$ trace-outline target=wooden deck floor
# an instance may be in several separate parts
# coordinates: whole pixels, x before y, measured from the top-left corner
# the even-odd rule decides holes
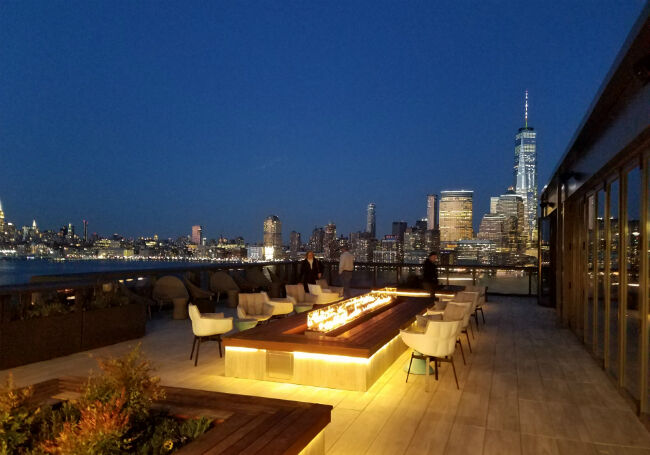
[[[322,403],[333,405],[332,421],[325,431],[327,454],[609,454],[650,455],[650,435],[572,333],[556,327],[554,311],[538,307],[531,299],[494,297],[486,309],[487,324],[473,340],[474,353],[467,356],[468,364],[463,366],[459,355],[457,363],[461,391],[456,389],[449,365],[443,364],[440,382],[433,382],[429,393],[424,390],[423,377],[412,376],[407,385],[402,368],[408,360],[408,351],[366,392],[353,392],[224,377],[224,362],[218,358],[216,343],[204,344],[197,368],[189,359],[192,337],[189,321],[153,320],[149,326],[149,333],[142,341],[143,348],[154,362],[165,385]],[[59,376],[84,374],[94,366],[93,356],[119,355],[134,343],[122,343],[110,347],[11,369],[19,385],[28,384]],[[4,377],[8,371],[0,371],[0,377]]]

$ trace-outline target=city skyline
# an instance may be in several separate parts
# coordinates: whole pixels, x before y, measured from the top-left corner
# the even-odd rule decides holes
[[[287,8],[280,5],[209,5],[189,10],[172,4],[160,9],[141,4],[119,9],[109,4],[84,5],[4,2],[0,7],[0,53],[7,65],[0,79],[4,102],[0,112],[0,194],[8,219],[22,227],[36,218],[41,226],[52,228],[88,220],[89,231],[135,237],[156,234],[163,238],[185,235],[188,225],[202,225],[209,237],[242,235],[253,241],[262,241],[259,220],[275,212],[289,229],[308,235],[315,226],[335,221],[339,232],[363,230],[363,208],[370,200],[377,204],[377,231],[387,234],[393,221],[423,218],[421,199],[427,194],[453,188],[474,189],[474,230],[488,209],[489,197],[502,193],[511,172],[504,164],[512,159],[512,132],[521,126],[521,95],[527,88],[536,101],[531,121],[539,132],[539,181],[546,181],[588,106],[643,4],[604,4],[584,15],[585,5],[530,5],[523,10],[508,4],[446,5],[421,4],[403,8],[390,4],[378,9],[362,3],[332,6],[310,4]],[[600,51],[592,55],[583,52],[584,41]],[[147,35],[141,34],[141,23],[147,23]]]

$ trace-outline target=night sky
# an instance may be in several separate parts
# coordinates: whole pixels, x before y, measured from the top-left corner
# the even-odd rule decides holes
[[[305,241],[315,225],[336,222],[339,234],[364,229],[366,203],[377,203],[378,234],[388,234],[393,220],[415,221],[425,215],[426,195],[450,188],[475,190],[474,225],[489,208],[489,196],[501,194],[512,182],[514,135],[523,123],[523,90],[530,90],[530,123],[538,132],[539,187],[543,187],[582,119],[644,4],[642,0],[563,2],[332,2],[293,1],[271,2],[78,2],[48,1],[0,1],[0,197],[8,220],[21,226],[36,218],[41,228],[56,228],[71,221],[80,229],[82,219],[89,219],[89,231],[104,234],[179,236],[188,234],[192,224],[202,224],[207,237],[243,235],[250,242],[261,240],[263,217],[275,213],[282,221],[285,242],[291,229],[301,232]]]

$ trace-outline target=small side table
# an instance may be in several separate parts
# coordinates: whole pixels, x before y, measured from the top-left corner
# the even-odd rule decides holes
[[[410,374],[421,375],[426,375],[426,361],[423,359],[413,359],[411,365]],[[402,371],[407,372],[409,368],[409,362],[407,362]],[[433,368],[429,365],[429,374],[434,374]],[[415,354],[420,354],[419,352],[415,352]]]
[[[257,325],[258,321],[257,319],[238,319],[234,321],[235,326],[240,332],[254,327]]]
[[[296,313],[300,313],[308,311],[312,309],[313,307],[313,305],[303,305],[298,304],[294,305],[294,310]]]

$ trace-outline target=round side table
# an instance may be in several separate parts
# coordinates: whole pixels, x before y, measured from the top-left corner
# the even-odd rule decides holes
[[[258,320],[254,319],[238,319],[234,321],[235,326],[240,332],[246,330],[247,330],[256,326],[258,322]]]

